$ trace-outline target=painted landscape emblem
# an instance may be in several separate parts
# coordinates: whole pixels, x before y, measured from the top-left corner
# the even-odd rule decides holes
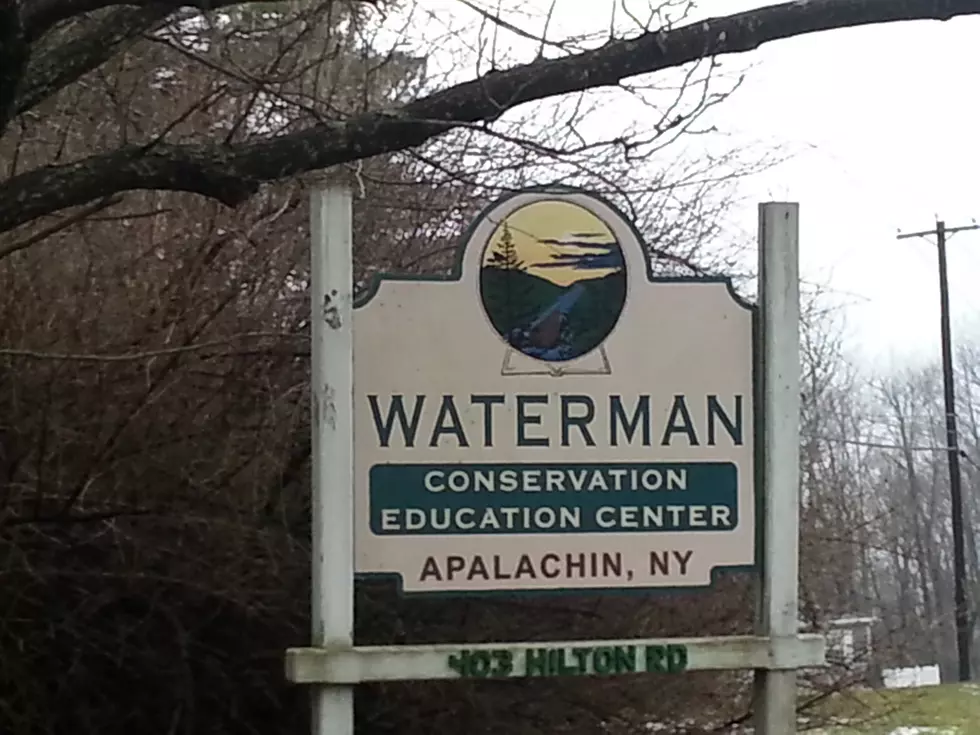
[[[480,271],[480,295],[485,312],[494,330],[512,348],[533,359],[554,363],[577,359],[600,347],[616,326],[625,305],[627,288],[627,270],[622,250],[611,228],[588,209],[570,201],[545,199],[532,202],[511,212],[498,225],[485,246]]]

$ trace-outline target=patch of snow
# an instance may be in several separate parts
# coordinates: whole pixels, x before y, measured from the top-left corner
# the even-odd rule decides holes
[[[940,685],[941,679],[939,665],[923,666],[888,669],[884,669],[882,673],[885,687],[889,689]]]
[[[969,683],[971,684],[962,684],[960,688],[967,692],[972,696],[980,696],[980,684]]]

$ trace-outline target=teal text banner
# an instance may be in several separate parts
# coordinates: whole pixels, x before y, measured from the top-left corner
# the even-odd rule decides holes
[[[738,473],[735,464],[724,462],[678,463],[547,464],[377,464],[370,469],[370,515],[372,532],[379,535],[462,535],[723,531],[732,531],[738,524]]]

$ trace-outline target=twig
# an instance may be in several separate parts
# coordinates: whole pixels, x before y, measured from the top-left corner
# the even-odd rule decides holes
[[[292,338],[309,339],[308,335],[284,333],[252,332],[232,336],[227,338],[189,345],[130,353],[116,354],[96,354],[56,353],[22,349],[8,348],[0,349],[0,356],[15,357],[34,359],[91,362],[119,362],[134,361],[201,350],[223,345],[242,339],[267,338]]]
[[[0,527],[10,527],[26,525],[79,523],[87,523],[113,520],[118,518],[154,515],[156,511],[146,510],[121,508],[88,513],[80,513],[63,515],[39,516],[32,515],[21,517],[10,517],[0,520]]]
[[[0,248],[0,260],[14,253],[25,249],[71,226],[80,222],[98,212],[109,208],[121,202],[123,198],[121,195],[114,195],[102,199],[88,206],[52,225],[22,240]]]

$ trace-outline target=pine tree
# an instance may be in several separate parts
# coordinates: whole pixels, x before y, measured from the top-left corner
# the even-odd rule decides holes
[[[505,220],[499,244],[488,259],[487,266],[494,269],[501,271],[502,295],[498,303],[500,326],[505,334],[517,326],[524,311],[524,304],[528,295],[527,288],[520,277],[526,269],[526,264],[520,257],[510,228]]]
[[[492,253],[488,265],[507,271],[521,271],[525,270],[525,263],[520,259],[512,233],[506,221],[505,220],[499,248]]]

